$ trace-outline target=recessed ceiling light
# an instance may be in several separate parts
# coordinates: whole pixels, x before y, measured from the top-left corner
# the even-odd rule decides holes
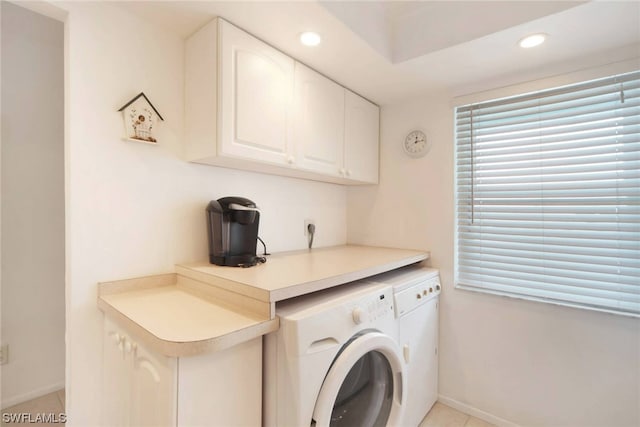
[[[300,41],[303,45],[310,46],[315,46],[319,45],[321,41],[321,37],[318,33],[312,32],[308,31],[310,32],[305,32],[301,34],[300,35]]]
[[[523,48],[529,48],[537,46],[543,43],[546,39],[547,35],[543,33],[537,33],[539,34],[535,34],[527,36],[523,38],[519,41],[519,46]]]

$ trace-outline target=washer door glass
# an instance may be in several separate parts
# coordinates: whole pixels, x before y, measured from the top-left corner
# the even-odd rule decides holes
[[[367,426],[382,427],[386,425],[391,410],[393,395],[393,377],[390,365],[385,356],[377,351],[371,351],[360,358],[350,370],[338,392],[331,415],[330,427],[342,427]]]
[[[335,359],[325,378],[316,402],[313,417],[317,427],[383,427],[389,425],[400,425],[403,390],[403,366],[396,343],[388,336],[377,332],[371,332],[358,337],[347,344]]]

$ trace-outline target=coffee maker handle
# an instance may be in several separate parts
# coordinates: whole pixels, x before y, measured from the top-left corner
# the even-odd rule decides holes
[[[234,203],[232,203],[228,205],[228,209],[232,210],[241,211],[254,211],[259,212],[259,209],[256,207],[249,207]]]

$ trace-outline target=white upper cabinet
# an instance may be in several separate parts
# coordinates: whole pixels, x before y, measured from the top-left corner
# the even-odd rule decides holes
[[[187,160],[197,162],[267,173],[346,184],[378,183],[378,107],[252,36],[218,17],[186,40],[185,57],[185,152]]]
[[[221,108],[219,112],[221,131],[221,139],[218,145],[221,154],[259,161],[280,164],[293,163],[291,144],[290,125],[294,63],[292,59],[257,39],[221,19],[220,24],[220,92]]]
[[[379,163],[379,107],[363,98],[348,90],[345,90],[345,130],[344,163],[345,174],[350,179],[366,183],[378,183]]]
[[[305,170],[318,172],[329,175],[341,176],[343,161],[345,107],[344,88],[300,63],[296,63],[295,68],[294,112],[294,138],[296,150],[296,158],[298,167]]]

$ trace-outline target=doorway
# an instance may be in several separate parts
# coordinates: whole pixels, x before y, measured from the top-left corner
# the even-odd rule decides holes
[[[3,0],[0,4],[1,26],[1,155],[0,171],[1,197],[1,294],[1,324],[2,364],[0,368],[2,409],[15,407],[33,399],[49,396],[60,403],[63,413],[65,369],[65,221],[64,158],[64,23]]]

